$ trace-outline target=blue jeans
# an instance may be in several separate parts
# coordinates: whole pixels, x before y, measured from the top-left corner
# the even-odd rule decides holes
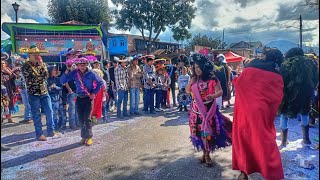
[[[155,108],[161,108],[161,107],[163,100],[163,92],[160,88],[159,90],[155,90],[156,96],[156,103]]]
[[[140,96],[140,88],[131,88],[130,91],[130,112],[131,114],[136,113],[138,113],[138,109]]]
[[[154,113],[154,96],[155,90],[153,89],[145,89],[146,106],[144,110],[147,111],[148,111],[149,107],[150,109],[151,114],[153,111]]]
[[[25,108],[24,113],[24,120],[31,120],[31,109],[28,96],[27,89],[21,89],[21,95],[22,101],[24,105]]]
[[[118,90],[118,96],[117,111],[117,115],[118,117],[121,116],[121,105],[123,101],[123,115],[127,115],[127,111],[128,97],[128,91],[120,90]]]
[[[59,129],[59,125],[58,124],[60,120],[61,114],[63,112],[61,108],[62,108],[61,105],[62,104],[58,101],[52,101],[51,99],[52,104],[53,118],[55,130],[58,130]]]
[[[288,129],[288,120],[289,120],[287,116],[283,114],[281,114],[280,117],[280,127],[283,131],[284,130]],[[301,119],[301,123],[303,126],[307,126],[309,123],[309,114],[304,115],[300,114],[298,114],[299,118]]]
[[[143,110],[146,110],[147,108],[146,95],[146,88],[143,88]]]
[[[54,129],[53,114],[51,99],[49,95],[49,94],[44,95],[36,96],[32,94],[29,94],[29,97],[32,115],[34,123],[36,135],[36,137],[41,137],[39,136],[43,135],[41,118],[40,107],[41,107],[44,109],[46,117],[46,119],[47,133],[50,134],[52,133]]]
[[[112,99],[110,99],[110,103],[109,106],[112,107],[115,105],[116,107],[118,100],[118,94],[117,90],[114,94],[114,98]]]
[[[109,112],[108,106],[108,102],[107,101],[103,101],[102,108],[102,113],[104,121],[106,121],[107,123],[108,119],[108,110]]]

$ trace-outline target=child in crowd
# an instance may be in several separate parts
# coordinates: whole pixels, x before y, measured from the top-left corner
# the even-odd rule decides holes
[[[58,124],[59,120],[59,116],[60,118],[63,110],[62,99],[61,100],[62,92],[62,84],[60,83],[60,79],[56,76],[58,75],[57,68],[56,66],[48,66],[48,72],[50,76],[47,81],[47,85],[49,94],[51,99],[53,113],[53,117],[55,130],[57,130],[60,128]],[[62,129],[65,129],[67,127],[62,127]]]
[[[186,66],[182,66],[181,68],[181,72],[182,74],[178,77],[178,81],[179,93],[185,93],[186,91],[185,89],[188,84],[190,80],[190,77],[187,73],[187,68]],[[180,103],[179,107],[179,111],[182,111],[182,106]],[[188,111],[187,107],[188,106],[184,105],[184,110],[187,111]]]
[[[164,110],[161,108],[166,106],[166,96],[168,87],[170,83],[170,79],[166,73],[165,74],[164,68],[165,70],[164,66],[162,66],[157,68],[156,81],[156,90],[155,88],[156,96],[156,102],[155,111],[159,112]]]
[[[10,103],[9,95],[8,95],[6,87],[2,84],[2,80],[1,83],[1,122],[2,124],[4,119],[8,119],[10,118],[9,107],[9,101]]]

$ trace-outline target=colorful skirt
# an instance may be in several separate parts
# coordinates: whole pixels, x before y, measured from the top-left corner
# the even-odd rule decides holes
[[[200,113],[199,114],[198,108],[194,102],[191,105],[190,115],[189,120],[190,131],[191,135],[190,137],[193,145],[198,151],[202,150],[213,151],[221,148],[224,147],[230,146],[232,142],[231,140],[232,134],[232,123],[229,118],[225,117],[224,115],[219,112],[219,109],[217,105],[216,113],[212,119],[210,121],[210,126],[212,129],[212,133],[209,135],[205,135],[203,131],[201,126],[203,119],[203,118]],[[207,111],[211,108],[212,103],[206,105]]]

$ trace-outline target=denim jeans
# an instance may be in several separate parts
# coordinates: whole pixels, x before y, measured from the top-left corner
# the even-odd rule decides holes
[[[173,82],[170,87],[172,95],[173,103],[173,105],[176,105],[176,96],[175,92],[176,86],[174,82]]]
[[[130,112],[131,114],[136,113],[138,113],[138,109],[140,96],[140,88],[130,88]]]
[[[146,94],[147,89],[145,88],[143,88],[143,109],[144,111],[149,108],[147,108]]]
[[[22,101],[24,105],[25,108],[24,113],[24,120],[31,120],[31,109],[29,101],[28,92],[27,94],[27,89],[21,89],[21,95]]]
[[[128,91],[120,90],[118,90],[118,96],[117,111],[117,115],[118,117],[121,116],[121,105],[123,102],[123,115],[127,115],[127,111],[128,97]]]
[[[108,110],[109,112],[108,106],[108,102],[107,101],[103,101],[102,108],[102,113],[104,121],[106,121],[107,122],[109,118],[108,115]]]
[[[288,129],[288,122],[289,120],[287,116],[283,114],[281,114],[280,117],[280,127],[283,131],[284,130]],[[309,123],[309,114],[304,115],[300,114],[298,114],[299,118],[301,119],[301,123],[303,126],[307,126]]]
[[[114,98],[112,99],[110,99],[110,104],[109,105],[110,107],[117,106],[118,98],[118,93],[117,90],[114,94]]]
[[[93,106],[93,100],[88,97],[84,97],[84,98],[77,97],[76,103],[76,107],[78,116],[81,126],[81,137],[86,139],[91,138],[92,138],[93,134],[92,133],[92,121],[90,118],[91,113]]]
[[[161,105],[163,101],[163,94],[162,90],[155,90],[156,96],[156,101],[155,108],[161,108]]]
[[[148,111],[149,107],[150,109],[151,114],[153,111],[154,113],[154,99],[155,89],[145,89],[146,101],[146,106],[144,110],[147,111]]]
[[[61,106],[61,103],[58,101],[52,101],[51,99],[53,114],[53,118],[55,130],[58,130],[59,128],[59,124],[58,124],[60,120],[61,114],[63,112],[61,108],[60,110]]]
[[[55,127],[54,126],[53,117],[53,113],[51,99],[49,95],[49,94],[44,95],[36,96],[32,94],[29,94],[29,97],[32,115],[34,123],[36,135],[36,137],[41,137],[39,136],[43,135],[42,126],[40,109],[41,107],[44,109],[46,117],[46,119],[47,133],[50,134],[52,133]]]

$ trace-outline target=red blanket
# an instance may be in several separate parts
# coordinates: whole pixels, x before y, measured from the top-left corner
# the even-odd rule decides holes
[[[276,142],[276,132],[274,124],[275,117],[283,96],[283,82],[282,77],[278,74],[252,67],[248,67],[243,72],[239,78],[233,80],[236,94],[232,134],[232,166],[234,170],[241,170],[248,174],[256,172],[260,172],[265,179],[272,180],[276,180],[285,178],[282,166],[281,157]]]

